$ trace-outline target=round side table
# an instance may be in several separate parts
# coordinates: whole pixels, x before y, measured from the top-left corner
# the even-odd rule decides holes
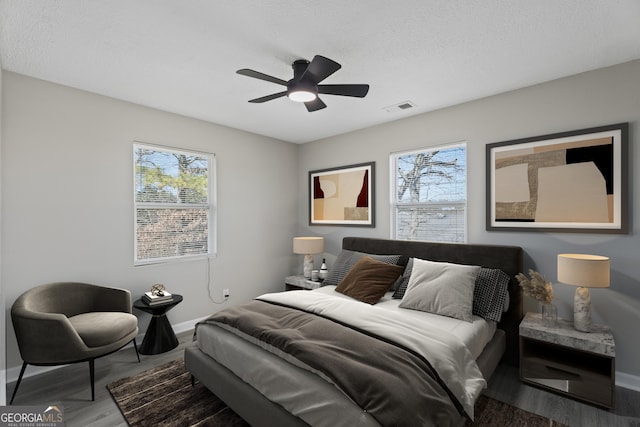
[[[149,305],[140,298],[135,301],[133,305],[136,308],[152,315],[152,317],[139,350],[140,354],[150,355],[164,353],[178,346],[178,340],[167,318],[166,313],[183,300],[183,296],[176,294],[172,294],[172,299],[166,302],[153,305]]]

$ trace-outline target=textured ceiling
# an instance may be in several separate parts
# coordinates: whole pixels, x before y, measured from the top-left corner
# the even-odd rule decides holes
[[[485,0],[481,1],[459,0],[322,0],[187,0],[0,0],[0,59],[4,69],[104,95],[296,143],[307,142],[573,74],[640,58],[640,0]],[[343,68],[322,83],[367,83],[372,87],[365,99],[322,95],[328,108],[308,114],[304,106],[283,98],[260,104],[249,104],[247,100],[283,90],[281,86],[235,74],[239,68],[249,68],[287,80],[292,76],[291,63],[298,58],[312,59],[317,53],[341,63]],[[417,107],[390,113],[385,108],[409,100]]]

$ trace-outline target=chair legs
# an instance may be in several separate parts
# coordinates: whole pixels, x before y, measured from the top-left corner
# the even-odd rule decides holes
[[[88,360],[89,364],[90,375],[91,391],[91,400],[95,402],[95,359]],[[24,361],[21,370],[9,404],[13,404],[13,402],[27,366],[28,364]],[[132,341],[134,346],[138,362],[140,362],[140,358],[135,337]]]
[[[95,359],[91,359],[87,362],[89,362],[90,373],[91,391],[91,400],[95,402]]]
[[[10,401],[10,405],[12,404],[18,389],[21,383],[22,378],[27,366],[27,362],[23,362],[23,363],[19,376]]]
[[[133,343],[135,350],[138,361],[139,362],[140,362],[140,358],[137,345],[135,337],[132,341],[133,341]]]

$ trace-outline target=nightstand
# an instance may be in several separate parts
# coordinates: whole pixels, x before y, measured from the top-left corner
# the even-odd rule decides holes
[[[295,275],[293,276],[287,276],[285,279],[285,288],[287,291],[294,290],[309,290],[316,289],[322,286],[320,281],[315,282],[310,280],[306,278],[302,275]]]
[[[140,354],[151,355],[158,354],[166,352],[178,346],[179,342],[167,317],[166,313],[182,301],[183,299],[182,295],[177,294],[173,294],[172,299],[165,302],[154,305],[149,305],[140,298],[135,301],[133,305],[136,308],[152,315],[151,319],[139,350]]]
[[[559,319],[552,324],[547,324],[539,314],[527,313],[519,327],[520,339],[520,377],[521,381],[585,402],[612,409],[614,402],[615,374],[615,343],[610,329],[602,325],[592,325],[592,332],[588,333],[575,330],[571,321]]]

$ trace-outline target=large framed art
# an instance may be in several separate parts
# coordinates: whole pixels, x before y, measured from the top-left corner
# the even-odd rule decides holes
[[[539,230],[565,232],[627,233],[627,202],[628,122],[611,125],[488,144],[486,148],[487,186],[487,199],[486,230]]]
[[[375,162],[370,162],[309,172],[309,225],[334,225],[375,227],[374,201]]]

